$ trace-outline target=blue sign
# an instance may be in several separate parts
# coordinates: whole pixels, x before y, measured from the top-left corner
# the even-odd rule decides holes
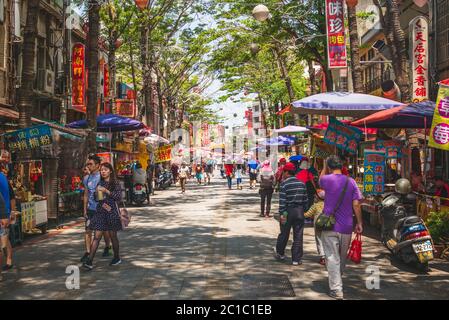
[[[360,129],[346,125],[343,123],[335,119],[335,117],[330,117],[330,119],[328,127],[324,137],[324,142],[330,145],[334,145],[338,148],[353,154],[357,152],[358,145],[361,140],[362,136],[362,132]]]
[[[52,142],[52,136],[50,127],[47,125],[39,125],[36,126],[20,130],[5,134],[5,141],[8,148],[11,153],[14,152],[26,150],[33,149],[43,146],[50,145]]]
[[[382,140],[378,139],[376,142],[376,150],[383,151],[385,151],[387,159],[396,158],[400,159],[401,157],[402,159],[402,144],[400,141],[394,140]]]
[[[364,187],[363,189],[365,194],[379,195],[384,193],[385,177],[385,152],[373,150],[364,150]]]

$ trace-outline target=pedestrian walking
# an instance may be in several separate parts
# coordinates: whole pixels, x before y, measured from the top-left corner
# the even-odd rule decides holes
[[[179,169],[179,175],[181,190],[182,193],[185,193],[185,188],[187,179],[190,174],[190,171],[185,162],[184,161]]]
[[[147,162],[146,175],[147,179],[147,183],[149,191],[150,194],[154,195],[154,190],[153,186],[154,174],[155,167],[151,160],[149,159]]]
[[[293,229],[293,243],[291,248],[293,265],[298,265],[302,264],[303,248],[304,213],[304,208],[308,203],[306,188],[304,184],[295,177],[296,169],[293,163],[287,163],[284,167],[284,180],[281,184],[280,189],[279,202],[280,224],[280,229],[281,231],[277,239],[277,243],[275,249],[275,258],[279,260],[285,260],[285,249],[290,236],[290,230]]]
[[[1,248],[3,248],[8,240],[8,233],[7,231],[9,218],[7,212],[7,206],[5,201],[2,195],[2,193],[0,193],[0,240]],[[3,250],[0,250],[0,265],[4,264],[3,263]],[[0,283],[3,279],[2,274],[2,268],[0,268]]]
[[[175,186],[178,181],[178,175],[179,167],[175,164],[177,163],[173,163],[171,166],[171,170],[173,178],[173,179]]]
[[[309,161],[307,157],[304,157],[300,162],[299,167],[299,171],[296,176],[297,179],[303,182],[306,186],[308,197],[308,203],[305,209],[307,211],[312,205],[314,201],[316,193],[316,187],[313,174],[310,169],[310,166]]]
[[[92,241],[92,230],[90,227],[91,220],[95,213],[97,209],[98,202],[95,198],[95,194],[97,187],[100,182],[101,178],[100,173],[100,167],[101,159],[98,155],[94,154],[89,154],[87,163],[90,173],[88,176],[84,177],[83,183],[85,188],[83,201],[84,205],[85,231],[85,246],[86,250],[85,253],[81,259],[81,262],[86,262],[89,258]],[[109,235],[105,237],[105,248],[103,254],[104,257],[109,256],[111,247],[110,244],[110,240]]]
[[[269,160],[266,160],[262,165],[260,179],[260,186],[259,193],[261,197],[261,210],[260,217],[269,217],[271,209],[271,202],[275,184],[275,177]],[[264,206],[266,202],[266,207]]]
[[[1,267],[5,272],[13,267],[12,260],[13,251],[11,243],[9,237],[9,231],[11,220],[11,213],[16,210],[16,204],[15,195],[12,187],[10,182],[7,177],[7,173],[6,165],[2,164],[0,172],[0,192],[2,196],[5,203],[6,216],[3,221],[5,236],[1,245],[1,249],[6,248],[6,265],[4,266],[0,264]]]
[[[122,230],[122,226],[118,204],[122,199],[121,195],[122,191],[119,183],[115,177],[113,168],[110,163],[103,163],[101,166],[101,179],[96,189],[96,194],[98,202],[96,210],[91,219],[90,229],[94,231],[94,238],[91,245],[89,259],[82,265],[89,270],[93,270],[93,261],[100,242],[104,234],[108,234],[112,242],[114,257],[110,263],[111,267],[120,264],[121,260],[119,252],[119,242],[117,234],[118,231]]]
[[[304,215],[306,219],[309,218],[313,218],[314,226],[315,224],[316,218],[323,212],[324,206],[324,200],[325,194],[324,190],[318,190],[317,193],[315,202]],[[321,239],[321,231],[316,228],[315,229],[315,238],[317,249],[317,251],[320,257],[319,262],[321,265],[325,265],[325,257],[323,245]]]
[[[321,235],[326,259],[330,290],[329,295],[336,299],[343,299],[343,289],[342,276],[346,263],[346,258],[352,235],[353,227],[353,213],[355,213],[357,222],[355,230],[358,233],[362,233],[363,229],[362,224],[362,218],[360,202],[362,195],[355,181],[342,173],[342,160],[337,156],[331,156],[325,161],[323,169],[321,173],[319,182],[321,187],[325,192],[325,196],[323,213],[329,216],[333,214],[335,218],[335,224],[332,231],[322,231]]]
[[[235,172],[236,181],[237,185],[237,189],[242,189],[242,170],[243,172],[242,164],[237,164]]]
[[[278,169],[276,172],[275,176],[276,182],[275,188],[278,192],[281,182],[282,184],[283,178],[283,168],[285,165],[287,163],[285,158],[281,158],[278,163]]]
[[[201,185],[203,177],[203,168],[201,164],[202,163],[197,163],[195,167],[195,176],[197,180],[198,185]]]
[[[210,159],[206,162],[206,167],[205,169],[207,181],[207,184],[210,185],[211,179],[211,177],[213,173],[213,161],[214,160]]]
[[[227,181],[229,191],[230,190],[232,189],[232,180],[234,173],[234,164],[230,161],[224,165],[225,173]]]
[[[248,168],[250,180],[250,189],[253,189],[255,186],[257,181],[258,169],[258,162],[255,160],[250,160],[248,163]]]

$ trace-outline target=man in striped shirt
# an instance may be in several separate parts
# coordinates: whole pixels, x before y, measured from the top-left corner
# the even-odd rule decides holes
[[[281,184],[280,189],[279,207],[280,219],[280,226],[281,232],[278,237],[275,252],[276,259],[281,260],[285,260],[285,249],[289,239],[291,227],[293,229],[292,260],[292,265],[298,265],[302,264],[301,259],[303,255],[303,241],[304,219],[304,207],[307,205],[308,199],[306,187],[304,183],[300,181],[295,177],[296,169],[292,163],[287,163],[284,167],[284,180]]]

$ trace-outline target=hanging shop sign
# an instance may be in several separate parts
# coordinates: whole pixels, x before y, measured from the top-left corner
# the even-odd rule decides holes
[[[172,146],[170,145],[165,145],[167,146],[162,146],[156,149],[155,154],[155,163],[159,163],[172,160],[171,159],[171,152]]]
[[[73,46],[72,61],[72,108],[77,111],[85,113],[86,111],[85,89],[86,87],[85,53],[85,47],[82,43],[78,43]]]
[[[429,96],[429,53],[428,47],[429,35],[429,24],[427,18],[420,16],[413,19],[410,23],[411,37],[410,41],[412,45],[411,47],[412,67],[413,74],[412,79],[412,98],[413,102],[417,102],[425,100],[428,100]]]
[[[110,86],[109,88],[110,83],[109,70],[108,64],[107,66],[106,62],[103,66],[104,70],[103,71],[103,78],[104,76],[103,82],[104,96],[105,98],[109,97],[109,92]]]
[[[127,99],[116,99],[115,102],[116,114],[126,117],[130,118],[134,118],[136,115],[136,107],[135,100]]]
[[[313,145],[312,149],[311,156],[318,158],[325,159],[333,154],[332,146],[331,146],[323,141],[324,140],[318,137],[313,137]]]
[[[401,142],[396,140],[376,140],[376,147],[375,145],[376,150],[385,152],[386,157],[387,159],[396,158],[402,158],[402,148],[403,146]]]
[[[345,36],[344,13],[344,5],[343,0],[326,0],[326,14],[327,36],[328,63],[330,69],[335,68],[347,68],[347,62],[346,41]]]
[[[371,150],[368,149],[364,151],[364,180],[363,189],[365,194],[379,195],[384,193],[385,177],[385,153],[381,151]]]
[[[330,117],[329,124],[324,137],[324,141],[328,144],[333,145],[340,149],[348,152],[354,154],[357,152],[358,145],[361,140],[362,136],[362,131],[354,127],[348,126],[337,120],[333,117]]]
[[[15,131],[4,135],[6,143],[11,153],[19,151],[28,150],[33,149],[52,144],[52,136],[50,127],[47,125],[41,125]]]
[[[104,152],[106,153],[97,153],[97,154],[100,158],[101,159],[101,163],[111,163],[109,164],[113,165],[113,158],[112,153],[108,152]]]
[[[440,85],[436,102],[436,106],[434,114],[430,133],[429,142],[429,146],[432,147],[445,150],[449,150],[449,86],[442,84]]]

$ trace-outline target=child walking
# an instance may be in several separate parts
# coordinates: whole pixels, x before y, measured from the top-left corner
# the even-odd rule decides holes
[[[242,166],[241,164],[237,164],[237,167],[235,175],[237,180],[237,189],[243,190],[242,189],[242,185],[241,187],[242,181]]]
[[[304,215],[305,218],[313,218],[315,225],[315,221],[318,216],[318,215],[322,213],[324,208],[324,200],[325,194],[324,190],[318,190],[317,192],[316,201]],[[320,237],[322,233],[315,228],[315,237],[317,248],[318,253],[320,257],[319,263],[322,265],[325,265],[325,257],[323,245]]]

